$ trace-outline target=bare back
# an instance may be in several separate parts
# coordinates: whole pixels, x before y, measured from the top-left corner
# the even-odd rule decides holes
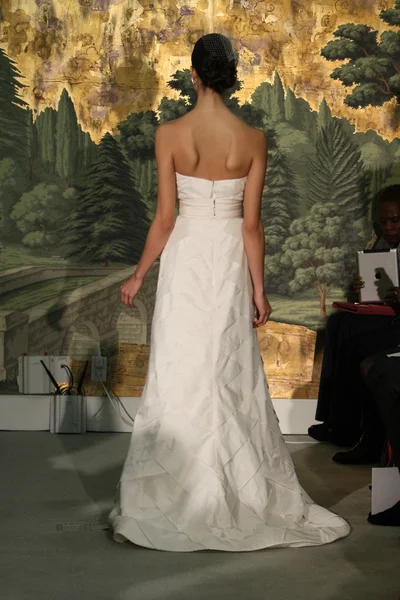
[[[170,135],[171,147],[176,173],[212,180],[231,179],[244,177],[248,175],[253,161],[256,138],[260,135],[259,131],[249,126],[234,115],[227,107],[223,106],[207,112],[195,109],[183,117],[171,123]]]
[[[158,171],[158,200],[156,217],[169,227],[174,217],[176,202],[176,173],[188,176],[206,179],[214,181],[247,177],[244,193],[244,226],[248,229],[262,229],[261,214],[261,198],[264,185],[267,160],[267,143],[264,132],[249,126],[238,118],[222,102],[216,105],[197,107],[186,115],[174,121],[161,125],[156,134],[156,155]]]

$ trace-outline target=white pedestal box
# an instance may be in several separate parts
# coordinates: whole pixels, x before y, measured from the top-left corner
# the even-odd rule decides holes
[[[87,409],[86,398],[82,396],[55,395],[50,398],[50,420],[49,427],[51,433],[68,433],[77,434],[86,432],[87,418]]]
[[[19,390],[22,394],[51,394],[54,390],[54,386],[43,366],[42,361],[52,374],[57,383],[64,383],[69,381],[67,370],[61,366],[66,365],[70,368],[70,357],[66,356],[31,356],[23,355],[18,358],[18,374],[17,379]]]

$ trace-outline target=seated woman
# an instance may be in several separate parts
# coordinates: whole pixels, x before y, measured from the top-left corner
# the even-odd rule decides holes
[[[388,436],[387,429],[388,421],[380,417],[380,407],[387,411],[386,404],[399,382],[400,372],[396,374],[395,369],[400,369],[400,360],[390,359],[384,360],[389,351],[379,351],[370,357],[367,350],[372,347],[384,346],[386,341],[386,348],[394,346],[396,352],[400,352],[400,317],[392,319],[392,327],[373,332],[363,332],[352,338],[343,350],[342,360],[352,365],[355,370],[352,380],[357,382],[357,389],[361,410],[361,436],[357,444],[350,450],[346,452],[337,452],[333,457],[334,461],[341,464],[361,464],[366,465],[379,463],[381,459],[385,441]],[[390,380],[379,379],[382,388],[377,391],[378,376],[366,378],[367,368],[373,363],[372,373],[379,369],[390,376]],[[358,360],[358,370],[356,365]]]
[[[358,445],[358,454],[367,454],[371,445],[380,436],[382,442],[387,438],[392,448],[394,462],[400,472],[400,357],[388,357],[391,353],[400,353],[400,345],[395,348],[379,353],[364,360],[361,364],[362,375],[371,395],[365,396],[363,404],[363,412],[365,416],[365,430],[363,436]],[[389,509],[377,514],[369,515],[368,521],[373,524],[379,525],[400,526],[400,499]]]
[[[362,315],[343,312],[337,312],[329,317],[326,325],[324,351],[315,420],[323,422],[309,427],[308,434],[318,441],[325,441],[341,446],[352,446],[361,438],[361,399],[366,389],[359,370],[359,364],[365,357],[397,344],[393,325],[395,317],[383,315]],[[398,247],[400,240],[400,184],[386,187],[379,195],[377,209],[380,235],[373,247],[378,250]],[[352,354],[348,351],[351,342],[361,334],[367,334],[363,336],[365,342],[363,346],[358,345],[358,354]],[[357,276],[354,281],[354,289],[358,294],[364,283]]]

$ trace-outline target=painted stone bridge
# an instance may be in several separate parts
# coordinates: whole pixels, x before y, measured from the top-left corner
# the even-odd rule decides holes
[[[112,354],[117,352],[119,343],[150,343],[151,325],[154,306],[159,266],[157,262],[149,272],[135,301],[135,306],[133,310],[120,303],[120,286],[132,273],[132,268],[115,271],[110,275],[72,291],[58,300],[50,300],[24,312],[8,310],[0,312],[0,381],[15,380],[18,368],[18,357],[26,353],[33,355],[43,355],[46,351],[49,355],[68,356],[74,359],[83,360],[105,349]]]

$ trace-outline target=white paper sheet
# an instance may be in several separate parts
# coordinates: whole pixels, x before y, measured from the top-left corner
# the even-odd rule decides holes
[[[371,514],[376,514],[390,508],[400,500],[400,474],[397,467],[380,467],[378,468],[372,468],[372,491]]]

